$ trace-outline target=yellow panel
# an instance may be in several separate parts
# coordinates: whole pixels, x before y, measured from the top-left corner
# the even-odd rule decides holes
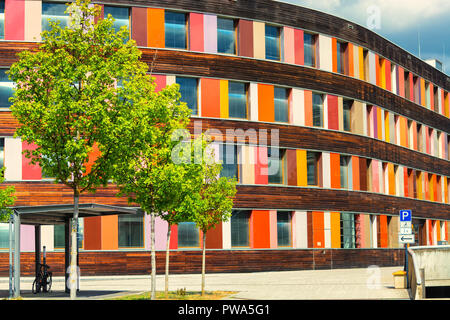
[[[330,217],[331,215],[331,247],[334,248],[341,248],[341,242],[340,221],[340,213],[338,212],[331,212]]]
[[[361,80],[365,80],[364,67],[364,49],[361,47],[359,47],[359,79]]]
[[[298,186],[307,186],[307,161],[306,150],[297,150],[297,182]]]
[[[384,114],[385,130],[385,141],[387,142],[391,142],[390,139],[390,125],[389,116],[389,112],[385,110]],[[392,141],[392,143],[395,143],[395,141]],[[395,130],[395,128],[392,129]]]
[[[228,80],[220,80],[220,117],[223,118],[229,118],[229,99],[228,84]]]
[[[265,59],[265,23],[261,22],[253,22],[253,29],[254,51],[254,58],[261,59]]]

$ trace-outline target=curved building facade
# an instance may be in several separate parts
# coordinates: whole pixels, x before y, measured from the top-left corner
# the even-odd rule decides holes
[[[231,220],[217,226],[207,236],[207,272],[224,272],[315,269],[403,265],[403,246],[399,242],[399,210],[412,209],[415,245],[436,245],[448,241],[450,214],[450,105],[450,77],[378,35],[354,23],[310,9],[269,0],[246,1],[210,0],[201,1],[145,0],[111,0],[100,3],[103,16],[110,14],[116,19],[115,27],[129,26],[130,34],[142,51],[142,59],[152,66],[158,89],[174,83],[179,83],[183,99],[193,111],[190,129],[195,133],[207,130],[215,139],[220,157],[224,162],[222,174],[239,178],[238,191]],[[0,43],[0,131],[3,163],[6,167],[6,184],[16,185],[17,205],[71,204],[71,190],[42,177],[39,167],[30,165],[21,151],[34,147],[12,137],[17,125],[10,112],[7,97],[12,93],[12,85],[3,73],[16,59],[16,52],[36,47],[48,18],[67,23],[64,4],[56,1],[0,0],[3,39]],[[81,274],[144,273],[150,270],[150,230],[148,217],[109,216],[84,219],[81,224],[80,257]],[[183,223],[173,227],[171,242],[171,269],[173,273],[198,272],[201,266],[200,233],[192,223]],[[49,263],[57,273],[63,271],[64,226],[42,226],[42,244],[47,246]],[[33,273],[34,227],[23,225],[21,239],[23,272]],[[80,202],[127,206],[126,199],[116,198],[114,186],[82,197]],[[158,220],[156,226],[156,247],[158,251],[158,272],[163,272],[167,224]],[[0,274],[7,274],[7,225],[0,225]]]

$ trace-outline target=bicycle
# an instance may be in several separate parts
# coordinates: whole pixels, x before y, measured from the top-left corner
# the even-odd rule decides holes
[[[39,267],[39,271],[36,276],[35,280],[33,281],[32,288],[32,293],[35,294],[42,291],[45,292],[50,292],[52,284],[52,272],[49,272],[50,266],[47,265],[46,262],[45,246],[44,245],[43,260],[43,264],[39,263],[38,265]]]

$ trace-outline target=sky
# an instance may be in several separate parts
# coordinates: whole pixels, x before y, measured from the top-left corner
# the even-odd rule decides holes
[[[423,60],[430,59],[437,59],[443,63],[444,72],[450,76],[450,0],[277,0],[283,2],[295,4],[317,10],[341,17],[368,28]]]

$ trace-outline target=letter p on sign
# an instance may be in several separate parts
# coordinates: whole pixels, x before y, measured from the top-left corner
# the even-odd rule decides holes
[[[400,221],[403,222],[411,221],[412,219],[412,211],[410,210],[401,210],[400,213]]]

